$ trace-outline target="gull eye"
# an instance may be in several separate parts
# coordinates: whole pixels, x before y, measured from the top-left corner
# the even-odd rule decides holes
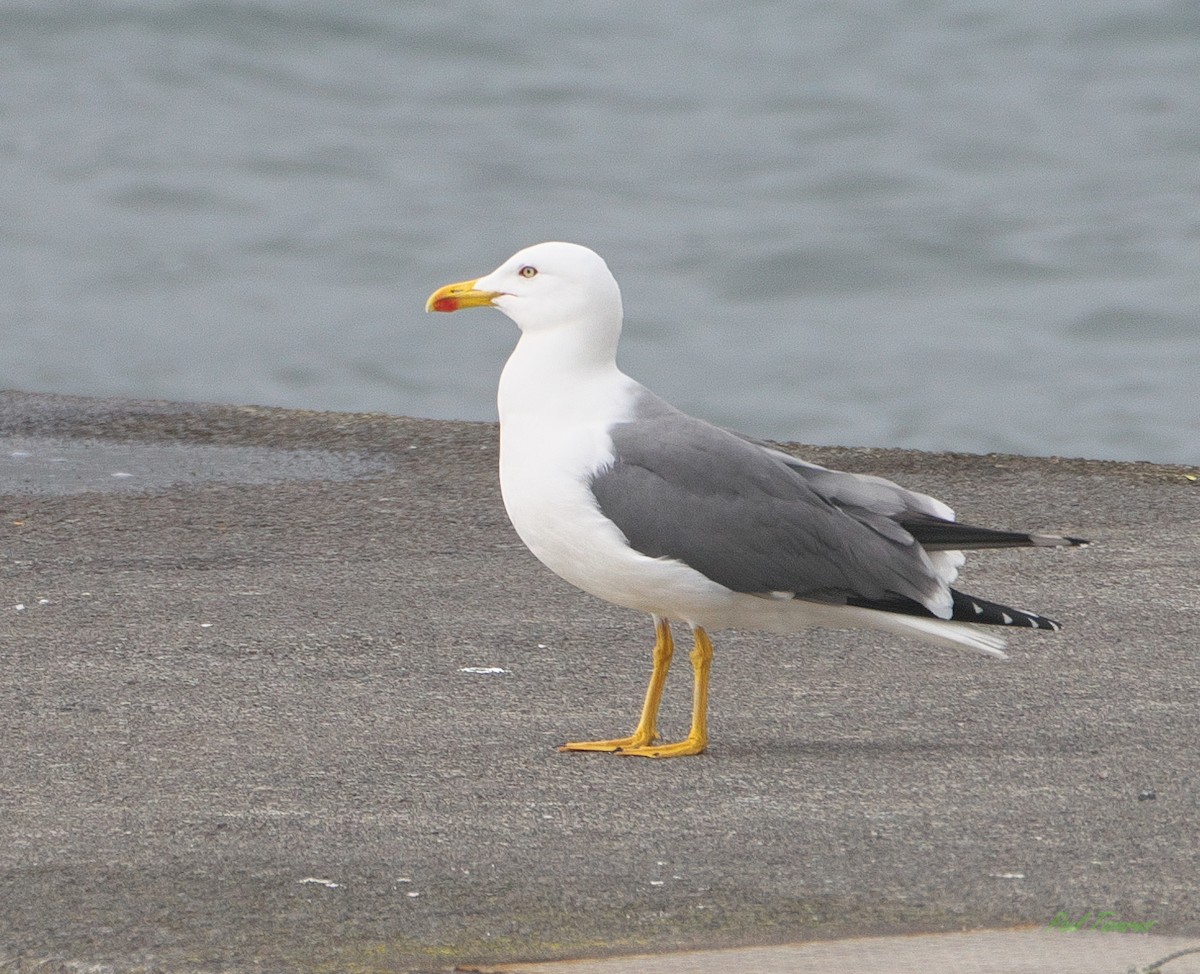
[[[536,268],[530,265],[526,265],[521,267],[518,273],[525,278],[532,278],[536,276],[538,272]]]

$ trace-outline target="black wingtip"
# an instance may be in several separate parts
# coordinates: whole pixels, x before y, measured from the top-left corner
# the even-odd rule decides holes
[[[1067,537],[1054,534],[1000,530],[985,528],[961,522],[950,521],[926,515],[905,514],[896,519],[926,551],[1009,548],[1014,547],[1080,547],[1090,545],[1090,540],[1074,537]]]
[[[1058,622],[1047,617],[968,595],[952,589],[953,605],[952,621],[976,622],[980,624],[1025,627],[1050,631],[1058,631],[1062,628]]]
[[[1028,628],[1046,631],[1060,631],[1062,627],[1058,622],[1050,618],[970,595],[951,588],[952,604],[952,614],[949,621],[1020,628]],[[876,610],[929,617],[935,616],[926,606],[911,599],[894,596],[879,600],[852,598],[847,599],[847,604]]]

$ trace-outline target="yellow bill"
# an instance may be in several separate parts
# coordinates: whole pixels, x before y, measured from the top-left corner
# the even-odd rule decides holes
[[[453,312],[463,308],[491,306],[493,301],[502,292],[482,291],[476,289],[477,279],[445,285],[436,291],[429,297],[425,308],[426,312]]]

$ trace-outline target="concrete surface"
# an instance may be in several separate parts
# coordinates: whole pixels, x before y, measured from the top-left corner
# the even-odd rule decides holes
[[[1058,617],[1064,633],[1014,633],[1008,663],[863,633],[717,634],[709,753],[666,763],[554,751],[556,742],[632,728],[649,669],[650,622],[577,593],[542,569],[511,534],[498,498],[494,427],[385,417],[7,394],[0,400],[0,673],[0,971],[440,971],[466,966],[1048,923],[1056,915],[1107,911],[1165,937],[1200,937],[1197,650],[1200,489],[1195,470],[1134,464],[806,447],[808,459],[891,477],[949,500],[965,520],[1091,536],[1090,549],[980,553],[967,566],[963,588]],[[690,673],[678,666],[663,709],[667,734],[686,728]],[[1112,932],[1114,971],[1157,958],[1123,956],[1114,946],[1159,938]]]
[[[478,969],[501,974],[732,974],[828,974],[842,971],[857,974],[1095,974],[1099,972],[1142,974],[1153,967],[1165,974],[1198,974],[1200,970],[1200,938],[1177,938],[1093,931],[1068,933],[1042,929],[864,938],[771,947],[733,949],[658,955],[637,955],[592,962],[572,961],[508,965]]]

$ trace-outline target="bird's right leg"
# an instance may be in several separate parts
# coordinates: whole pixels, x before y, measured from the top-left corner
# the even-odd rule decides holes
[[[670,627],[666,620],[655,616],[656,641],[653,651],[653,668],[640,719],[636,728],[630,736],[618,739],[578,742],[569,742],[559,747],[559,751],[595,751],[612,752],[625,748],[649,746],[657,737],[656,720],[674,648]]]

